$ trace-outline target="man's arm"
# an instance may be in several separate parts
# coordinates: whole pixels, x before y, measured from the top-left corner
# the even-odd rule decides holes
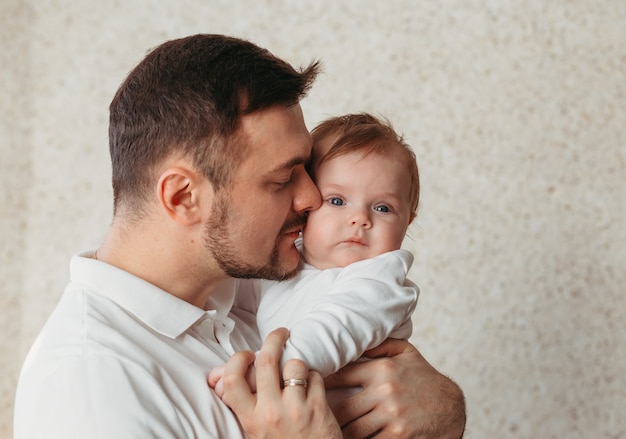
[[[367,362],[351,364],[337,373],[326,378],[326,387],[363,386],[364,390],[340,403],[333,409],[341,427],[345,438],[363,438],[378,432],[377,438],[458,439],[463,436],[466,418],[464,397],[462,391],[452,380],[436,371],[409,342],[389,339],[378,347],[367,352],[366,356],[376,359]]]

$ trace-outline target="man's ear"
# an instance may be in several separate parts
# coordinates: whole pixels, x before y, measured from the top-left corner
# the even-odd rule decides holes
[[[193,225],[202,220],[202,214],[201,203],[206,201],[206,194],[202,195],[210,185],[204,178],[196,172],[184,168],[176,167],[172,167],[165,170],[160,176],[157,189],[159,202],[166,214],[173,220],[183,225]]]

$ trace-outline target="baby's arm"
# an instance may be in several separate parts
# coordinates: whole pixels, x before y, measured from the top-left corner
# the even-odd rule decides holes
[[[326,376],[357,359],[367,350],[377,346],[388,338],[408,339],[412,332],[411,317],[415,307],[419,291],[417,286],[405,278],[414,257],[405,250],[399,250],[371,259],[355,263],[343,269],[340,275],[336,278],[330,291],[306,290],[311,294],[302,295],[294,294],[290,291],[280,291],[282,305],[272,311],[281,319],[270,318],[266,321],[259,315],[258,323],[262,338],[278,326],[289,326],[290,333],[281,362],[283,367],[288,360],[294,358],[301,359],[312,369]],[[253,307],[247,312],[256,312],[259,296],[263,297],[268,291],[259,292],[261,285],[258,280],[246,284],[246,308]],[[222,392],[221,369],[216,367],[210,374],[209,383],[220,396]],[[255,390],[253,365],[247,375],[251,390]],[[241,284],[237,300],[241,300]],[[235,307],[242,307],[242,303],[235,302]]]
[[[294,323],[289,326],[290,334],[282,359],[283,366],[290,358],[302,359],[311,369],[319,371],[325,377],[362,356],[365,351],[378,345],[391,336],[395,338],[408,338],[412,332],[411,315],[415,307],[419,290],[416,285],[406,279],[406,274],[411,265],[413,258],[409,251],[399,250],[369,260],[357,262],[345,268],[334,283],[330,291],[312,291],[311,294],[324,294],[324,299],[312,308],[308,308],[305,301],[300,308],[304,310],[293,318]]]

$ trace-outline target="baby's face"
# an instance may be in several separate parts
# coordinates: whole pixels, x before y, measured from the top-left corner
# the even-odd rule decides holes
[[[310,212],[303,234],[303,254],[308,263],[320,269],[345,266],[351,263],[376,256],[386,252],[400,248],[410,220],[409,178],[405,165],[400,158],[395,155],[384,156],[376,154],[364,155],[360,152],[353,152],[333,158],[323,163],[316,171],[316,182],[322,196],[322,206],[317,210]]]

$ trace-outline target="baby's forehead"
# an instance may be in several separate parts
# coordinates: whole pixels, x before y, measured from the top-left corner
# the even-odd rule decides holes
[[[357,145],[344,145],[337,147],[334,145],[322,145],[325,149],[325,153],[317,157],[316,165],[322,164],[343,156],[356,156],[362,159],[369,159],[380,162],[381,166],[389,166],[389,162],[396,162],[399,164],[405,164],[408,158],[409,158],[401,146],[387,143],[383,145],[379,142],[371,142]]]
[[[363,172],[370,172],[374,169],[377,176],[386,181],[402,180],[410,176],[409,166],[407,165],[406,160],[401,154],[393,153],[388,154],[377,150],[355,149],[357,150],[343,151],[334,155],[325,157],[323,161],[318,164],[316,168],[316,175],[319,177],[327,177],[333,175],[342,179],[347,180],[358,177]],[[388,176],[383,179],[383,175]]]

